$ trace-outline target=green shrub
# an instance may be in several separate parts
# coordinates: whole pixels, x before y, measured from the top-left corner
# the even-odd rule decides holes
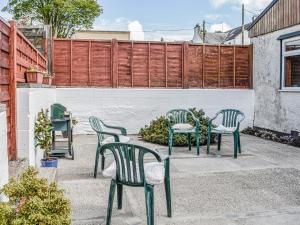
[[[11,179],[8,184],[6,184],[0,192],[4,194],[8,197],[9,201],[10,202],[0,203],[0,225],[31,225],[35,224],[52,225],[67,225],[71,224],[70,213],[70,202],[64,195],[63,191],[58,189],[55,183],[49,185],[47,180],[37,176],[38,172],[31,167],[21,175],[19,179]]]
[[[166,117],[167,116],[160,116],[155,120],[151,121],[149,126],[147,125],[143,128],[141,128],[139,134],[141,135],[142,139],[148,142],[164,145],[168,145],[168,121]],[[205,113],[201,110],[197,110],[194,108],[189,110],[195,115],[195,117],[199,119],[200,124],[201,136],[201,145],[205,145],[207,142],[207,135],[209,118],[205,116]],[[173,145],[176,146],[184,146],[188,144],[188,140],[186,135],[181,135],[175,134],[174,136]],[[195,137],[196,136],[192,135],[192,144],[195,145],[196,143]],[[188,121],[194,126],[192,118],[188,117]],[[212,141],[210,142],[214,143],[215,139],[213,135],[212,137]]]

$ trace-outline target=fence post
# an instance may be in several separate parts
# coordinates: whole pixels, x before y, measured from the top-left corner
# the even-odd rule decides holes
[[[116,39],[113,39],[112,42],[112,47],[111,45],[112,51],[112,86],[113,88],[117,88],[118,86],[118,43]]]
[[[183,72],[182,77],[182,84],[184,89],[188,89],[189,87],[189,66],[188,68],[189,64],[188,60],[189,50],[189,44],[186,42],[183,43],[183,48],[182,63],[183,67],[182,74]]]
[[[253,89],[253,44],[252,44],[248,47],[249,55],[249,59],[248,57],[249,65],[249,82],[248,87],[252,89]]]
[[[10,27],[9,48],[9,73],[10,81],[9,88],[10,102],[9,106],[10,110],[9,119],[10,133],[9,142],[10,140],[9,159],[14,161],[17,157],[16,140],[16,85],[17,87],[16,80],[16,66],[17,48],[16,44],[17,38],[17,31],[16,22],[14,21],[10,21]]]

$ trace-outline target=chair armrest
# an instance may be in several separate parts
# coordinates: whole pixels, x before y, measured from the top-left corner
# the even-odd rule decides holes
[[[112,136],[115,138],[115,142],[120,142],[119,136],[120,135],[115,133],[102,131],[100,132],[96,132],[99,134],[107,135]]]
[[[121,127],[108,125],[106,124],[102,121],[102,124],[107,128],[111,129],[120,130],[121,134],[125,136],[127,135],[127,132],[125,128]]]

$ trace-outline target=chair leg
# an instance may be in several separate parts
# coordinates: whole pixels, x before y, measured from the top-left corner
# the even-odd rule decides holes
[[[210,145],[211,133],[212,132],[208,131],[207,138],[207,154],[209,154]]]
[[[103,154],[101,157],[101,170],[103,171],[105,167],[105,157]]]
[[[97,148],[95,160],[94,174],[94,178],[98,177],[97,176],[97,174],[99,159],[99,154],[100,156],[99,148]]]
[[[240,138],[240,134],[238,132],[238,148],[240,155],[241,153],[241,145]]]
[[[114,197],[116,185],[116,181],[112,179],[110,188],[109,199],[107,213],[106,225],[111,225],[111,220],[112,212]]]
[[[165,179],[164,183],[165,187],[166,200],[167,206],[167,215],[168,217],[172,217],[172,209],[171,192],[170,179],[169,172],[166,172]]]
[[[234,140],[234,158],[237,158],[238,144],[238,137],[236,133],[233,134]]]
[[[218,134],[218,151],[220,151],[221,147],[221,145],[222,135],[220,134]]]
[[[168,138],[168,147],[169,155],[173,154],[172,153],[173,139],[173,135],[172,131],[169,131]]]
[[[117,184],[117,195],[118,205],[118,209],[122,209],[122,205],[123,191],[123,185],[121,184]]]
[[[189,134],[191,133],[187,134],[188,138],[188,143],[189,151],[191,151],[191,134]]]
[[[200,134],[198,133],[196,133],[196,141],[197,155],[201,154],[200,153]]]
[[[153,185],[145,184],[145,193],[146,203],[147,221],[147,225],[154,225],[154,195],[153,191],[154,187]]]

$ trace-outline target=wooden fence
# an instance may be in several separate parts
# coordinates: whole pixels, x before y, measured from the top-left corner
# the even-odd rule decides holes
[[[17,82],[25,82],[25,72],[29,65],[39,65],[41,69],[46,69],[46,58],[36,50],[32,44],[17,30],[16,23],[13,21],[9,23],[4,20],[5,19],[0,18],[0,49],[1,53],[0,62],[0,103],[5,104],[7,109],[8,133],[8,151],[9,159],[11,160],[16,158],[16,96],[16,90]]]
[[[55,74],[54,84],[57,86],[106,87],[136,87],[159,88],[252,88],[252,46],[209,45],[199,45],[184,43],[139,42],[127,41],[111,41],[55,39],[53,43],[53,70]]]

